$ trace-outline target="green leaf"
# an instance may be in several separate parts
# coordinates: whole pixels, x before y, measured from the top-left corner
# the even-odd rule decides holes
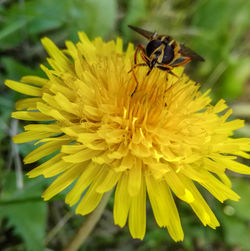
[[[36,69],[31,69],[31,68],[24,65],[14,59],[10,57],[1,57],[0,62],[4,68],[6,72],[6,76],[4,77],[15,80],[20,80],[21,77],[25,75],[30,75],[43,76],[44,74],[40,68],[41,67],[34,68]]]
[[[25,32],[23,32],[28,22],[27,20],[21,19],[18,15],[14,17],[11,17],[11,16],[7,18],[6,23],[0,25],[0,48],[3,49],[8,49],[16,46],[22,42],[25,38]]]
[[[247,223],[240,221],[232,216],[227,216],[229,217],[224,217],[224,219],[221,223],[224,229],[225,240],[228,245],[235,246],[235,245],[241,247],[243,251],[244,250],[250,250],[250,243],[249,241],[250,231],[247,225]]]
[[[13,102],[13,95],[12,95],[9,93],[5,93],[4,95],[0,95],[0,113],[1,117],[0,122],[0,129],[1,127],[0,134],[0,140],[1,140],[6,137],[8,137],[8,134],[6,130],[8,130],[8,126],[10,118],[10,115],[13,110],[14,105]]]
[[[40,34],[53,30],[53,34],[51,36],[55,35],[58,40],[67,38],[76,41],[77,39],[77,33],[79,30],[83,30],[92,38],[99,36],[106,37],[114,29],[116,18],[116,13],[117,5],[115,0],[76,0],[72,1],[62,0],[42,0],[33,0],[31,1],[27,1],[20,5],[20,3],[14,3],[10,5],[10,7],[2,12],[4,22],[0,26],[0,47],[4,49],[13,48],[24,41],[29,39],[36,43],[40,39]]]
[[[26,25],[26,21],[24,20],[16,20],[16,21],[1,29],[0,34],[0,40],[4,39],[13,33],[14,33],[18,30],[22,28]]]
[[[220,214],[219,220],[221,224],[221,228],[223,232],[224,239],[224,243],[231,246],[237,246],[243,249],[240,250],[250,250],[250,241],[249,243],[250,230],[248,224],[250,219],[249,212],[250,203],[249,205],[249,197],[250,189],[248,180],[234,178],[232,181],[233,186],[233,190],[237,192],[242,198],[237,202],[231,201],[230,200],[226,202],[227,206],[224,206],[224,210],[219,211],[218,217]]]
[[[227,205],[228,204],[233,207],[234,211],[236,216],[243,220],[250,221],[250,216],[249,212],[250,206],[250,202],[249,198],[250,190],[249,180],[239,179],[234,179],[233,182],[234,190],[239,194],[241,198],[240,198],[239,202],[232,201],[228,201]]]
[[[222,98],[223,98],[227,100],[233,100],[239,97],[243,92],[245,83],[246,83],[248,78],[250,75],[249,68],[250,62],[250,58],[243,58],[238,60],[234,60],[234,62],[231,62],[226,71],[224,72],[222,80],[220,81],[220,85],[218,88],[218,93],[221,99]]]
[[[227,27],[228,23],[231,19],[231,15],[234,11],[233,6],[235,7],[234,1],[230,0],[219,0],[221,1],[213,0],[209,0],[211,1],[201,2],[200,4],[199,11],[195,12],[195,13],[192,20],[193,25],[200,27],[201,27],[206,30],[211,32],[211,34],[217,35],[219,31]]]
[[[106,37],[114,27],[116,19],[116,8],[117,8],[115,0],[87,0],[83,1],[79,0],[69,2],[69,20],[67,24],[70,36],[75,41],[77,36],[77,31],[82,30],[86,32],[92,39],[97,36]]]
[[[44,250],[44,243],[45,231],[47,212],[47,207],[46,203],[42,201],[41,197],[42,189],[44,184],[41,179],[29,180],[24,176],[24,185],[23,189],[19,190],[16,187],[16,178],[14,172],[10,172],[2,179],[3,187],[1,196],[0,201],[0,219],[7,218],[9,225],[14,227],[16,234],[20,236],[24,240],[27,250],[36,251]]]
[[[61,27],[67,20],[65,17],[66,17],[68,9],[67,8],[67,1],[63,0],[45,0],[41,1],[37,0],[32,0],[34,1],[26,2],[25,7],[25,15],[26,19],[32,19],[32,23],[30,21],[27,27],[29,35],[30,34],[36,34]]]
[[[249,29],[249,21],[248,14],[250,10],[250,3],[243,0],[236,1],[232,0],[211,0],[209,1],[201,1],[200,6],[193,16],[192,19],[192,26],[196,27],[201,33],[201,38],[197,40],[193,41],[193,47],[199,51],[203,51],[204,58],[212,60],[212,65],[218,65],[223,60],[229,60],[229,57],[234,47],[237,49],[241,49],[242,37]]]
[[[144,0],[140,0],[136,1],[132,0],[128,0],[130,1],[127,1],[127,10],[125,18],[122,20],[121,27],[123,33],[125,37],[129,37],[128,36],[131,32],[131,31],[128,27],[129,23],[130,24],[134,25],[144,18],[146,14],[146,1]],[[135,36],[135,33],[134,34]]]

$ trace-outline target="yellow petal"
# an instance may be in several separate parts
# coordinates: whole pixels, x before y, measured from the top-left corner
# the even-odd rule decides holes
[[[129,229],[131,234],[133,238],[141,239],[141,241],[144,237],[146,229],[146,189],[144,177],[140,177],[141,181],[140,182],[141,184],[138,192],[135,196],[131,197],[131,205],[129,211]]]
[[[138,195],[137,194],[140,190],[141,184],[142,168],[142,164],[140,160],[137,160],[135,164],[128,172],[129,176],[128,183],[128,192],[131,197],[134,196]]]
[[[42,86],[46,85],[46,84],[48,81],[48,79],[46,79],[36,76],[32,76],[26,75],[28,76],[25,76],[21,78],[21,82],[25,83],[32,84],[40,86]]]
[[[56,64],[58,68],[59,69],[63,71],[64,70],[68,71],[71,70],[72,70],[72,64],[70,60],[63,54],[61,50],[59,50],[55,44],[49,39],[45,37],[41,41],[44,47],[50,56],[50,57],[55,59]]]
[[[147,173],[146,178],[146,185],[149,198],[157,224],[161,227],[165,227],[169,225],[169,221],[170,221],[168,212],[169,208],[168,202],[166,199],[166,187],[163,183],[162,181],[158,180],[156,181],[154,177]]]
[[[13,137],[13,141],[16,143],[23,143],[36,140],[39,139],[52,136],[56,133],[52,132],[41,132],[27,131],[29,132],[24,132],[17,135]]]
[[[62,153],[73,154],[85,149],[86,151],[86,147],[84,145],[80,144],[76,144],[78,143],[71,145],[64,145],[62,146],[61,151]]]
[[[25,109],[30,110],[36,110],[37,108],[36,106],[37,102],[41,102],[42,101],[41,98],[25,98],[27,99],[23,99],[16,102],[16,110],[21,110]]]
[[[48,155],[58,150],[62,145],[67,144],[72,141],[71,140],[62,136],[60,141],[54,141],[46,143],[40,146],[27,155],[24,159],[24,163],[26,164],[34,162],[42,158],[43,157]]]
[[[72,189],[67,195],[65,201],[65,202],[71,206],[77,203],[85,189],[90,185],[96,176],[97,175],[98,175],[101,169],[101,166],[97,165],[94,164],[90,162],[83,170],[82,173]]]
[[[31,124],[24,126],[25,131],[29,131],[44,132],[49,132],[60,133],[61,131],[59,124],[55,123],[51,124]]]
[[[51,166],[53,166],[61,160],[63,155],[62,153],[59,153],[57,154],[53,157],[40,165],[28,172],[27,175],[30,177],[28,178],[33,178],[43,174],[47,172],[47,170],[49,170]]]
[[[19,111],[17,112],[13,112],[11,115],[11,117],[22,120],[35,121],[49,121],[53,120],[53,118],[44,114],[43,113],[34,111],[35,112],[23,111]]]
[[[168,172],[169,172],[171,168],[168,164],[164,163],[165,164],[161,163],[158,162],[156,163],[153,161],[149,161],[147,164],[149,169],[151,172],[151,173],[154,177],[154,178],[159,180],[160,179]]]
[[[99,121],[100,119],[102,114],[101,114],[100,110],[96,107],[88,105],[85,105],[81,108],[83,108],[83,112],[89,117],[94,120]]]
[[[42,113],[50,116],[51,117],[55,120],[65,122],[69,121],[69,119],[73,119],[73,117],[65,116],[64,115],[62,111],[60,113],[58,110],[54,109],[51,107],[43,103],[37,103],[37,107]]]
[[[171,189],[175,194],[178,197],[182,200],[187,202],[188,203],[192,202],[194,199],[193,195],[192,194],[182,183],[178,176],[175,172],[176,171],[170,170],[171,171],[167,172],[166,173],[164,176],[166,181],[170,187]]]
[[[54,180],[54,181],[45,191],[42,196],[45,199],[43,200],[48,200],[54,196],[59,193],[67,187],[74,182],[74,181],[82,172],[83,167],[81,165],[69,164],[67,165],[70,165],[69,169],[64,172],[64,173]]]
[[[201,195],[198,190],[190,179],[186,178],[184,175],[180,174],[180,178],[185,185],[192,193],[194,197],[195,198],[193,202],[189,203],[193,210],[205,226],[208,225],[213,228],[215,228],[220,225],[218,221],[212,211],[209,207],[206,202]]]
[[[65,162],[62,160],[59,161],[53,165],[52,165],[45,171],[44,169],[43,173],[42,173],[45,178],[48,178],[53,177],[65,171],[71,167],[71,165],[70,164]]]
[[[250,167],[249,167],[246,165],[236,161],[228,159],[222,157],[220,158],[215,158],[217,159],[213,158],[215,159],[217,163],[219,163],[225,167],[226,168],[232,171],[243,174],[250,174]]]
[[[114,205],[113,209],[114,221],[115,224],[121,226],[119,227],[123,227],[126,223],[130,206],[131,202],[131,197],[129,196],[127,188],[128,184],[128,177],[127,173],[124,172],[118,182],[115,193]]]
[[[166,199],[168,202],[169,209],[169,213],[170,221],[168,226],[167,227],[168,230],[171,237],[176,241],[182,241],[184,238],[184,234],[182,229],[178,211],[176,207],[175,202],[172,195],[170,190],[168,186],[166,184]]]
[[[123,53],[123,40],[121,38],[117,38],[116,43],[116,51],[121,54]]]
[[[10,80],[6,80],[5,83],[5,85],[14,90],[20,93],[21,93],[32,96],[36,96],[40,97],[42,95],[42,91],[41,88],[36,87],[18,82]]]
[[[104,193],[110,190],[115,186],[121,175],[121,173],[114,172],[112,168],[108,167],[104,169],[107,169],[103,178],[101,179],[100,180],[99,184],[97,185],[96,192],[100,193]]]
[[[223,126],[224,127],[219,127],[215,129],[215,132],[221,134],[229,133],[242,127],[244,127],[244,121],[239,119],[235,119],[237,120],[233,120],[229,122],[224,123]]]
[[[104,194],[98,193],[96,191],[96,183],[92,183],[87,192],[83,197],[76,209],[76,214],[86,215],[87,214],[93,211],[98,205],[103,195]]]
[[[59,159],[57,162],[52,165],[50,164],[49,166],[48,164],[43,167],[45,168],[41,168],[41,166],[38,171],[37,168],[33,169],[31,172],[32,172],[29,176],[30,177],[34,177],[42,174],[45,178],[49,178],[58,175],[58,174],[63,172],[70,168],[71,166],[70,164],[63,161],[64,160]],[[32,171],[35,170],[33,172]]]
[[[237,194],[227,186],[221,182],[213,175],[204,169],[199,170],[199,171],[194,168],[188,167],[190,168],[184,168],[182,171],[186,176],[198,182],[204,187],[216,198],[221,202],[225,202],[223,201],[229,199],[236,201],[238,201],[240,197],[239,196],[238,194]]]
[[[136,161],[135,157],[130,154],[128,154],[123,158],[122,159],[120,166],[115,169],[115,171],[119,172],[122,171],[129,169],[130,169],[135,165],[135,161]]]
[[[164,180],[155,180],[154,177],[147,173],[146,177],[146,181],[147,189],[150,201],[154,214],[156,220],[159,226],[163,226],[168,228],[169,233],[175,241],[179,241],[183,240],[184,236],[179,216],[175,203],[169,188],[167,184]]]
[[[221,181],[230,188],[232,188],[232,184],[231,181],[225,173],[219,173],[217,174]]]
[[[213,108],[214,112],[217,113],[218,113],[224,110],[228,107],[225,103],[225,100],[221,99],[222,100],[219,100]]]
[[[127,155],[128,151],[127,145],[126,147],[124,144],[119,144],[118,148],[117,149],[113,149],[112,153],[108,154],[108,157],[112,159],[121,159],[125,156]]]
[[[100,151],[95,151],[87,148],[83,150],[82,150],[64,157],[62,158],[66,161],[64,162],[77,163],[83,162],[89,160],[94,157],[100,153]]]
[[[61,93],[57,93],[55,97],[55,101],[61,106],[61,108],[65,110],[66,112],[71,113],[75,115],[80,116],[79,109],[78,105],[75,103],[71,102]]]

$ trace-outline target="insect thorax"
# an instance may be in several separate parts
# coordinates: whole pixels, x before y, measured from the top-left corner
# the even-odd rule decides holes
[[[173,60],[174,56],[174,50],[173,45],[169,45],[165,40],[163,41],[159,39],[153,39],[147,44],[146,49],[146,53],[149,58],[153,58],[151,56],[159,58],[158,62],[162,64],[167,64],[171,62]],[[163,56],[162,54],[163,52]]]

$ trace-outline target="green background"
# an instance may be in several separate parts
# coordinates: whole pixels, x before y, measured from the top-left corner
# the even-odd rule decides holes
[[[92,38],[100,35],[106,41],[121,36],[126,44],[130,41],[145,44],[145,40],[126,26],[130,24],[164,34],[170,34],[196,51],[206,59],[205,63],[190,63],[186,68],[186,72],[196,81],[200,82],[203,91],[212,87],[212,96],[215,102],[221,98],[225,99],[234,112],[234,117],[246,119],[246,126],[237,132],[237,137],[250,137],[250,17],[250,0],[244,0],[127,0],[17,0],[0,0],[0,166],[0,249],[5,251],[20,250],[59,250],[68,243],[85,217],[74,215],[74,209],[68,207],[63,200],[67,191],[62,193],[49,202],[44,203],[40,197],[42,192],[51,181],[42,178],[28,179],[24,174],[36,165],[22,165],[22,159],[34,147],[30,144],[13,145],[10,137],[20,131],[25,123],[12,120],[9,115],[14,109],[14,103],[23,96],[8,89],[3,84],[5,79],[19,80],[23,75],[31,74],[43,76],[39,66],[46,61],[46,54],[40,42],[41,37],[48,36],[62,49],[66,40],[78,41],[77,31],[83,30]],[[81,250],[179,250],[231,250],[235,251],[250,250],[250,186],[248,177],[230,173],[235,191],[242,197],[239,203],[228,201],[222,205],[203,190],[204,196],[220,221],[221,227],[215,231],[202,225],[187,205],[177,200],[185,235],[184,243],[173,243],[166,230],[157,227],[149,206],[147,210],[147,234],[143,241],[131,239],[127,226],[123,230],[113,225],[111,200],[101,220]]]

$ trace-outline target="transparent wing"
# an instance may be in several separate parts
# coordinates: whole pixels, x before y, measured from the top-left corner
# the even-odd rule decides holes
[[[179,45],[181,46],[181,48],[180,52],[182,56],[190,57],[192,60],[197,61],[205,61],[205,59],[191,49],[187,47],[183,44]]]
[[[143,29],[137,27],[131,26],[133,25],[128,25],[128,27],[140,34],[146,38],[149,39],[154,38],[152,37],[156,36],[156,33],[154,32],[147,31]]]

